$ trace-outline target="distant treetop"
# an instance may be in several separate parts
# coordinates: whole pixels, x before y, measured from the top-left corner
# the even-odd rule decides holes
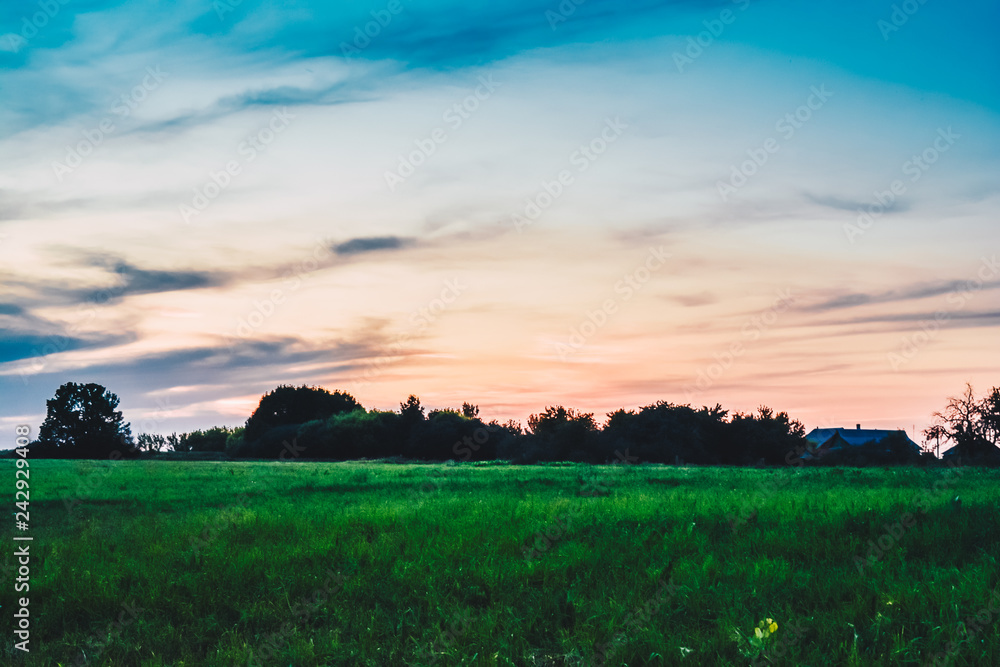
[[[328,418],[336,414],[353,412],[364,408],[354,397],[345,392],[336,391],[332,393],[320,387],[282,385],[262,396],[259,405],[246,423],[244,437],[247,441],[255,440],[269,429],[278,426],[304,423],[310,421]]]

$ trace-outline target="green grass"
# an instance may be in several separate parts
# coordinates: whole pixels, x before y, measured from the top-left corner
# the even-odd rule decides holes
[[[4,625],[1,663],[73,665],[84,650],[91,665],[248,665],[253,651],[265,665],[592,665],[596,646],[614,644],[606,665],[749,665],[754,659],[741,639],[766,617],[780,625],[757,664],[820,665],[923,664],[953,641],[949,665],[1000,665],[999,614],[986,610],[973,637],[962,634],[960,626],[986,608],[1000,580],[999,471],[967,469],[957,478],[940,469],[749,469],[612,466],[403,465],[372,463],[93,462],[32,461],[31,469],[31,654],[14,651],[11,616],[17,596],[11,571],[0,577]],[[908,510],[917,522],[861,573],[855,562]],[[13,461],[2,461],[1,483],[14,492]],[[532,542],[543,549],[529,563],[523,549]],[[63,499],[76,496],[82,501],[70,514]],[[5,546],[0,565],[10,564],[13,547]],[[550,547],[537,537],[548,529],[554,537]],[[13,546],[11,520],[2,539]]]

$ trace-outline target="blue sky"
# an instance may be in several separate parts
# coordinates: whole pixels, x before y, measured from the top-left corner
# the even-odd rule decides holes
[[[778,2],[582,2],[449,3],[177,2],[168,11],[149,2],[9,2],[0,9],[0,270],[4,292],[0,300],[0,426],[42,421],[45,401],[63,381],[99,381],[118,393],[135,430],[160,432],[242,422],[262,393],[280,383],[313,383],[350,390],[367,406],[390,408],[412,392],[434,407],[478,401],[487,416],[519,418],[555,402],[601,412],[663,399],[749,410],[764,402],[814,425],[922,426],[968,380],[983,389],[1000,383],[995,349],[1000,269],[996,269],[1000,90],[997,4]]]

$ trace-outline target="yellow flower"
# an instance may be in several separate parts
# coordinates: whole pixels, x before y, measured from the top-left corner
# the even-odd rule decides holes
[[[763,632],[762,634],[761,628],[757,627],[756,629],[755,627],[755,636],[759,639],[763,637]]]
[[[769,634],[773,634],[778,628],[778,624],[770,619],[767,620],[771,622],[768,628]]]

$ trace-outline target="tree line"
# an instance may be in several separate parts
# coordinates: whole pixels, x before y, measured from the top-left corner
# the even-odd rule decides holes
[[[43,458],[124,458],[168,452],[214,453],[231,458],[352,460],[397,458],[409,460],[506,461],[524,464],[554,461],[605,463],[622,460],[709,465],[779,465],[802,461],[803,453],[811,450],[802,422],[762,405],[755,413],[728,412],[719,405],[701,408],[661,401],[633,410],[620,409],[607,414],[603,424],[596,422],[593,414],[555,405],[529,417],[526,427],[512,420],[504,423],[480,418],[478,406],[464,402],[461,408],[428,410],[411,394],[396,411],[364,408],[351,394],[312,386],[280,386],[265,395],[242,427],[218,427],[179,434],[140,434],[134,437],[119,408],[119,397],[100,385],[67,383],[47,403],[47,414],[36,441],[29,445],[32,456]],[[969,386],[961,397],[953,398],[925,432],[929,445],[921,456],[892,441],[887,451],[862,448],[832,457],[824,463],[853,464],[918,463],[937,460],[928,450],[944,441],[953,444],[962,459],[986,463],[1000,462],[1000,388],[979,400]]]

